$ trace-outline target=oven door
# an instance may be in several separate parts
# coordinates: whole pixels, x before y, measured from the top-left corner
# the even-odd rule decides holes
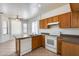
[[[55,37],[48,37],[47,39],[46,37],[45,44],[45,45],[50,47],[51,48],[57,48],[57,38]]]

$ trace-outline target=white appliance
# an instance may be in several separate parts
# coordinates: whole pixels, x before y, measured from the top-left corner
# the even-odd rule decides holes
[[[47,35],[45,37],[45,48],[53,52],[57,53],[57,36]]]
[[[49,35],[45,35],[45,48],[53,52],[57,53],[57,37],[60,36],[59,24],[58,23],[55,25],[51,25],[50,29],[49,30]]]

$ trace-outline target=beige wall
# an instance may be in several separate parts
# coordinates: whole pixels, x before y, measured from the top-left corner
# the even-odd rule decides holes
[[[46,13],[42,15],[41,14],[41,19],[42,19],[54,16],[59,15],[64,13],[71,12],[71,9],[69,4],[67,4],[65,5],[60,7],[48,12],[49,13]]]

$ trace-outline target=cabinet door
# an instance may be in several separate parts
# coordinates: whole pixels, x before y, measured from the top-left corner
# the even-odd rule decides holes
[[[33,49],[37,48],[38,44],[36,37],[32,37],[32,49]]]
[[[40,34],[38,37],[38,47],[41,47],[42,45],[42,39]]]
[[[40,29],[44,28],[43,27],[43,20],[41,20],[39,21]]]
[[[78,26],[78,12],[72,12],[71,15],[71,28],[77,28]]]
[[[51,18],[48,18],[48,23],[52,23],[53,21],[53,17],[49,17]]]
[[[49,28],[48,27],[48,23],[47,19],[44,19],[43,22],[43,29]]]
[[[42,45],[45,49],[45,36],[43,36],[45,35],[41,36],[42,41]]]
[[[71,13],[64,13],[66,14],[59,15],[60,28],[70,28],[70,21]]]
[[[44,20],[40,20],[39,24],[41,29],[49,28],[48,27],[47,23],[48,25],[47,19],[42,19]]]
[[[67,42],[63,41],[62,44],[62,55],[65,56],[79,56],[79,45],[77,44]]]
[[[56,16],[48,18],[48,23],[57,22],[58,20],[58,16]]]
[[[79,29],[79,13],[78,11],[78,17],[77,26]]]
[[[54,16],[56,17],[53,17],[53,22],[58,22],[59,20],[58,21],[58,16]]]
[[[79,3],[70,3],[71,11],[79,11]]]
[[[29,39],[25,38],[27,39],[21,40],[20,45],[21,45],[20,49],[20,53],[21,52],[27,51],[32,48],[31,42],[31,38],[27,38]]]

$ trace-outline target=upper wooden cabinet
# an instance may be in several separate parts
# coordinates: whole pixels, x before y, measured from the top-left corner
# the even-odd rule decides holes
[[[59,15],[60,28],[70,28],[70,23],[71,17],[71,13],[64,13],[66,14]]]
[[[48,28],[48,21],[49,20],[45,19],[43,21],[43,27],[44,29]]]
[[[79,11],[78,14],[78,19],[77,24],[78,26],[77,27],[79,28]]]
[[[71,26],[72,28],[76,28],[78,25],[77,26],[78,17],[78,13],[76,12],[72,12],[71,15]]]
[[[47,21],[48,23],[47,19],[42,19],[44,20],[40,20],[39,25],[40,25],[40,29],[44,29],[47,28],[47,23],[48,25]]]
[[[61,27],[59,28],[79,28],[79,11],[74,11],[76,12],[71,12],[60,15],[52,17],[46,19],[40,20],[40,24],[39,22],[40,26],[40,28],[44,29],[48,28],[48,23],[56,22],[59,21],[60,22],[59,26]]]
[[[41,19],[39,22],[40,29],[44,28],[43,27],[43,21]]]
[[[45,29],[48,28],[48,23],[57,22],[58,20],[58,16],[54,16],[56,17],[45,18],[47,19],[40,20],[39,24],[41,29]]]
[[[54,16],[53,18],[53,22],[58,22],[59,21],[58,16]]]
[[[48,22],[49,23],[53,22],[53,17],[49,17],[51,18],[47,18]]]
[[[58,20],[58,16],[53,16],[55,17],[51,17],[47,19],[48,21],[48,23],[57,22]]]
[[[40,23],[40,28],[43,29],[49,28],[48,27],[47,25],[48,23],[47,19],[42,19],[44,20],[40,20],[39,25]]]
[[[72,12],[71,15],[71,28],[79,28],[79,12]]]
[[[79,3],[70,3],[71,11],[79,11]]]

